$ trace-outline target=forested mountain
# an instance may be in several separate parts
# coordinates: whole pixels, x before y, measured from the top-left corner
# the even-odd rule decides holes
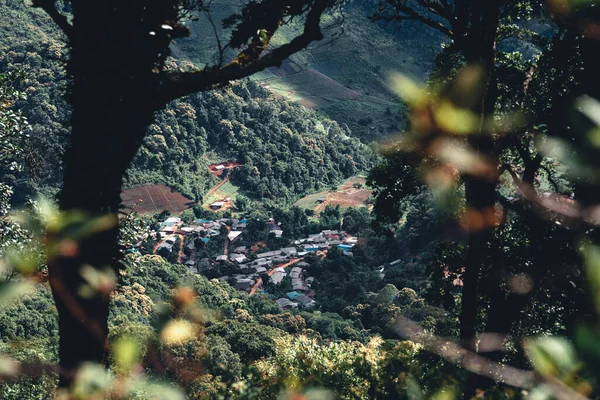
[[[163,182],[171,185],[183,194],[199,200],[212,182],[207,167],[210,163],[205,154],[210,153],[221,158],[215,161],[233,160],[244,165],[235,172],[233,179],[251,198],[269,200],[284,204],[300,196],[332,185],[369,168],[374,159],[370,149],[352,137],[352,133],[332,120],[287,100],[276,97],[252,82],[241,82],[221,91],[193,95],[188,98],[176,101],[163,112],[157,114],[155,123],[151,125],[148,137],[129,171],[127,184],[132,185],[150,182]]]
[[[149,183],[165,183],[194,200],[199,200],[215,182],[208,170],[208,164],[229,159],[242,163],[244,167],[235,175],[235,181],[249,197],[281,204],[289,204],[302,195],[321,190],[369,168],[374,159],[371,150],[359,142],[348,129],[320,114],[275,96],[252,82],[240,82],[229,88],[209,93],[198,93],[170,104],[166,110],[157,113],[143,146],[136,157],[126,179],[127,186]],[[27,196],[35,196],[36,192],[51,194],[58,190],[61,173],[61,158],[68,133],[69,107],[64,99],[68,86],[65,76],[66,51],[60,32],[50,29],[44,32],[46,15],[19,2],[1,4],[3,15],[13,16],[2,20],[3,32],[18,32],[17,36],[4,36],[0,44],[0,70],[7,72],[22,69],[28,77],[18,85],[28,97],[18,105],[31,124],[31,131],[23,144],[26,150],[24,173],[8,172],[2,179],[16,188],[16,199],[21,201]],[[177,61],[173,60],[172,67],[177,68]]]

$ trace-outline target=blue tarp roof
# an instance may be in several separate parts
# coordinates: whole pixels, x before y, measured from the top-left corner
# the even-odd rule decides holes
[[[206,238],[202,238],[202,240],[204,243],[208,243],[210,240],[210,238],[208,238],[204,237]]]
[[[198,219],[196,222],[200,224],[207,224],[213,221],[209,220],[203,219]]]
[[[286,293],[286,295],[290,300],[294,300],[296,298],[300,296],[302,296],[302,294],[295,291],[290,292]]]
[[[353,246],[340,244],[339,246],[338,244],[338,248],[343,250],[344,251],[351,252]]]

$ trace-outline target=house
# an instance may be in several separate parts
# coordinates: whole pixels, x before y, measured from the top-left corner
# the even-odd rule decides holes
[[[286,248],[282,248],[280,251],[289,256],[298,254],[297,253],[297,249],[294,247],[288,247]]]
[[[240,247],[236,247],[233,251],[235,253],[242,254],[246,254],[248,250],[249,249],[245,246],[238,246]]]
[[[277,285],[281,283],[284,278],[285,278],[286,274],[284,271],[277,270],[277,271],[272,274],[270,278],[270,282]]]
[[[282,237],[284,231],[279,229],[269,230],[269,234],[273,233],[275,236],[275,237],[279,238]]]
[[[230,260],[234,261],[238,263],[242,263],[247,260],[246,256],[244,255],[239,255],[237,254],[229,256]]]
[[[173,225],[171,226],[165,226],[161,227],[160,232],[162,233],[169,234],[173,234],[177,229],[177,227]]]
[[[292,287],[294,290],[295,291],[308,291],[309,289],[310,288],[306,285],[304,283],[301,279],[297,278],[293,278],[292,281]]]
[[[310,307],[314,306],[315,302],[314,300],[305,295],[296,296],[294,300],[304,307]]]
[[[185,234],[191,233],[194,229],[195,228],[189,227],[183,227],[179,228],[179,231]]]
[[[352,237],[345,239],[345,243],[349,245],[353,245],[358,243],[358,239],[353,237]]]
[[[191,259],[190,259],[185,262],[185,264],[186,266],[191,267],[195,266],[195,260]]]
[[[301,268],[306,268],[310,267],[310,264],[304,261],[301,261],[296,264],[295,263],[296,267]]]
[[[227,261],[228,259],[227,255],[219,255],[221,256],[217,256],[216,259],[218,261]]]
[[[228,234],[228,238],[230,242],[232,242],[239,238],[239,236],[243,233],[240,231],[230,231]]]
[[[225,167],[224,165],[217,165],[216,167],[215,165],[215,170],[220,171],[226,168]]]
[[[319,243],[324,243],[328,240],[324,237],[322,236],[312,237],[312,242],[316,244]]]
[[[290,275],[292,279],[296,278],[300,278],[299,277],[303,270],[301,269],[303,268],[295,267],[293,268],[292,269]]]
[[[165,249],[171,252],[173,247],[173,244],[166,242],[162,242],[157,248],[157,252],[161,250],[161,249]]]
[[[226,203],[222,201],[218,201],[211,204],[210,203],[210,208],[214,210],[218,210],[224,206],[225,204]]]
[[[278,250],[274,251],[260,253],[255,256],[259,259],[268,257],[272,257],[276,256],[281,255],[281,250]]]
[[[237,290],[250,291],[252,287],[252,284],[249,282],[239,282],[234,285],[234,288]]]
[[[277,300],[276,301],[276,302],[280,308],[285,310],[288,309],[296,308],[298,307],[298,303],[293,302],[290,300],[285,298],[281,298]]]
[[[259,274],[267,271],[268,270],[264,267],[256,267],[255,270],[256,273]]]
[[[237,222],[239,223],[234,223],[232,226],[232,230],[239,231],[241,231],[246,228],[247,224],[245,223]]]
[[[182,224],[182,220],[180,218],[176,217],[170,217],[166,219],[164,223],[167,224],[172,224],[177,225]]]

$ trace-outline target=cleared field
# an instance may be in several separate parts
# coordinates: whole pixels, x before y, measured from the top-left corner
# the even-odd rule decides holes
[[[325,191],[309,195],[301,199],[294,204],[303,209],[312,209],[317,214],[321,213],[327,205],[339,205],[342,207],[352,207],[366,206],[366,202],[372,191],[364,187],[366,179],[362,177],[352,177],[347,180],[338,187],[336,191]],[[355,188],[353,184],[362,184],[363,188]]]
[[[212,164],[208,166],[209,172],[216,177],[220,177],[222,176],[225,169],[231,170],[239,167],[243,165],[244,164],[240,164],[233,161],[227,161],[219,163],[215,164]],[[216,168],[220,166],[225,167],[221,169]]]
[[[217,201],[223,201],[227,198],[230,198],[235,201],[235,198],[239,189],[238,187],[234,185],[227,179],[226,181],[222,182],[216,186],[208,192],[204,199],[203,206],[208,209],[211,204]]]
[[[179,193],[173,191],[167,186],[163,184],[149,184],[123,191],[120,196],[123,204],[126,208],[131,209],[135,207],[135,211],[139,214],[158,213],[167,210],[173,214],[181,212],[195,205],[194,201],[190,200]]]

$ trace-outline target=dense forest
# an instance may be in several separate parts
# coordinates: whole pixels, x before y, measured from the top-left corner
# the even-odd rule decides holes
[[[5,399],[479,399],[600,399],[598,375],[600,261],[598,159],[600,112],[598,13],[597,1],[360,0],[140,1],[0,0],[0,398]],[[192,200],[192,207],[175,215],[165,211],[140,215],[120,204],[122,190],[159,182]],[[224,183],[235,198],[235,207],[214,212],[212,192]],[[208,168],[227,161],[237,164],[219,175]]]

